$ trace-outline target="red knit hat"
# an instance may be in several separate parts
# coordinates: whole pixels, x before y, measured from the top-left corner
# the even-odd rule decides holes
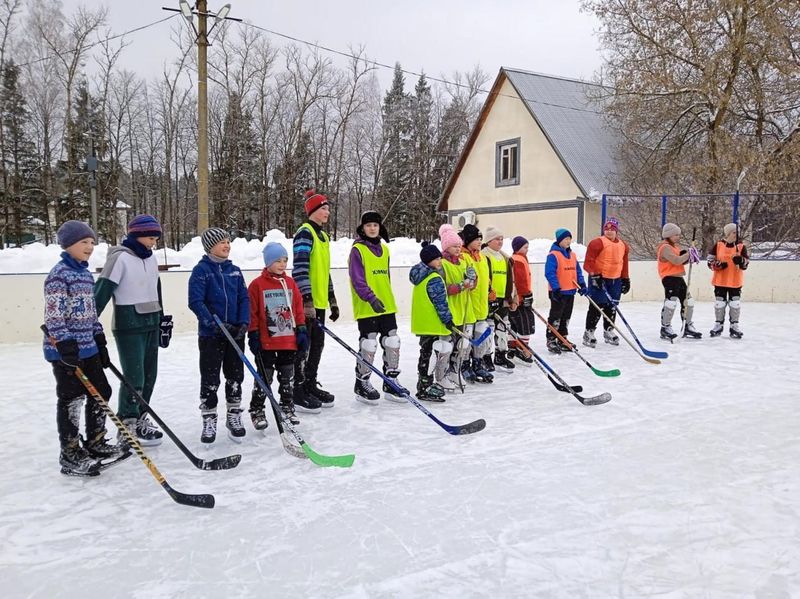
[[[306,214],[309,216],[315,211],[324,205],[329,205],[328,199],[324,194],[319,193],[314,189],[308,189],[304,195],[305,201],[304,205]]]

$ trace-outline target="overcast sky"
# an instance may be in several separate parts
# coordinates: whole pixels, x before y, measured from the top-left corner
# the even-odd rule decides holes
[[[256,0],[232,0],[231,16],[283,33],[344,51],[350,46],[364,45],[369,58],[389,64],[399,61],[404,68],[447,78],[454,70],[467,71],[479,63],[492,81],[500,66],[510,66],[549,74],[588,79],[601,66],[596,31],[599,25],[593,16],[579,11],[577,0],[401,0],[397,1],[315,0],[276,1]],[[121,57],[121,66],[149,76],[160,71],[164,62],[175,57],[178,52],[169,39],[170,28],[179,23],[176,19],[127,36],[130,45]],[[177,0],[112,1],[108,0],[62,0],[64,12],[68,14],[79,5],[109,7],[109,27],[116,34],[167,15],[160,6],[178,6]],[[209,0],[209,10],[218,10],[225,0]],[[380,74],[380,81],[386,86],[392,74]],[[284,39],[268,36],[278,46],[287,43]],[[407,89],[415,83],[407,77]],[[339,65],[344,59],[333,58]]]

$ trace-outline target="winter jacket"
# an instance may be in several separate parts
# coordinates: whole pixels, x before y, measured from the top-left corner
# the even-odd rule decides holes
[[[548,253],[545,264],[545,276],[552,290],[560,290],[560,287],[557,274],[557,270],[558,266],[556,257]],[[563,248],[556,243],[552,243],[550,252],[556,251],[561,253],[564,257],[569,259],[574,251],[570,248]],[[579,287],[585,287],[585,282],[582,269],[579,261],[576,261],[576,274]],[[575,295],[576,289],[570,290],[561,290],[564,295]]]
[[[355,246],[358,244],[365,246],[377,257],[381,257],[383,253],[383,247],[380,238],[377,238],[377,243],[372,240],[357,237],[351,250],[348,263],[348,271],[352,286],[359,298],[369,303],[375,299],[375,294],[366,281],[365,269],[362,261],[361,254]]]
[[[50,336],[57,342],[73,338],[78,344],[80,358],[85,359],[97,354],[98,350],[94,340],[95,335],[104,331],[97,317],[93,292],[94,280],[88,269],[88,263],[78,261],[66,252],[62,252],[61,259],[51,270],[44,283],[45,306],[44,320]],[[52,362],[62,359],[59,353],[46,337],[43,344],[45,359]]]
[[[188,305],[199,320],[199,337],[210,337],[219,335],[219,330],[212,316],[217,315],[224,323],[235,325],[245,325],[249,323],[250,313],[248,293],[241,270],[229,260],[218,263],[210,259],[208,255],[204,255],[192,271],[188,285]]]
[[[112,330],[128,333],[151,332],[159,328],[162,312],[161,291],[157,259],[152,253],[146,258],[141,258],[132,250],[124,246],[114,246],[109,250],[106,263],[94,287],[95,302],[98,315],[100,315],[109,301],[113,298],[114,307]]]
[[[444,282],[444,274],[441,270],[436,271],[425,264],[420,262],[411,268],[409,275],[409,279],[413,285],[418,285],[429,275],[433,272],[437,272],[442,276],[433,278],[426,284],[426,291],[429,298],[433,304],[442,323],[446,324],[452,323],[453,319],[447,300],[447,293]]]
[[[295,328],[306,324],[303,308],[303,299],[299,288],[293,278],[285,274],[277,275],[264,268],[260,276],[253,280],[248,287],[249,304],[250,308],[249,331],[258,331],[262,349],[272,351],[297,349]]]

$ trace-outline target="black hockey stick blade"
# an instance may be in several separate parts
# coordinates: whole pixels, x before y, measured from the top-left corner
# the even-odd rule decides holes
[[[579,385],[575,386],[570,386],[568,387],[562,384],[557,381],[550,375],[547,377],[557,390],[567,393],[580,393],[583,391],[583,387]]]
[[[215,503],[215,499],[213,495],[209,494],[187,494],[174,490],[165,480],[161,485],[173,499],[178,504],[194,507],[206,508],[210,509],[214,507]]]
[[[200,469],[205,470],[225,470],[235,468],[240,462],[243,457],[239,454],[232,455],[208,461],[198,458],[196,458],[195,466]]]

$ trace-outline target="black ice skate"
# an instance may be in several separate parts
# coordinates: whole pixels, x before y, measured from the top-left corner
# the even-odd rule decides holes
[[[393,387],[384,381],[382,388],[384,399],[398,403],[403,403],[406,401],[404,397],[396,392]],[[400,373],[398,370],[386,370],[384,375],[397,384],[397,378]]]
[[[327,408],[332,408],[334,404],[335,396],[321,388],[321,386],[319,382],[315,380],[311,381],[306,381],[303,386],[305,393],[313,397],[320,405],[320,407]]]
[[[243,410],[239,407],[231,407],[229,406],[227,410],[226,421],[226,427],[228,430],[228,435],[231,440],[235,442],[240,443],[247,433],[242,423],[242,419],[241,415]]]
[[[255,408],[257,409],[250,408],[249,413],[250,411],[251,420],[253,424],[255,430],[261,431],[268,428],[268,421],[267,421],[264,408]]]
[[[507,358],[507,352],[501,351],[496,351],[494,359],[494,363],[496,367],[507,372],[513,371],[516,365]]]
[[[202,422],[201,443],[208,444],[215,442],[217,431],[217,413],[202,414]]]
[[[740,329],[737,323],[730,323],[729,333],[730,337],[734,339],[740,339],[743,337],[743,333]]]
[[[482,358],[472,358],[472,369],[474,373],[475,378],[475,382],[484,383],[493,383],[493,375],[488,371],[484,367]]]
[[[561,347],[557,339],[554,337],[548,339],[546,346],[549,352],[555,354],[560,354],[562,351]]]
[[[432,377],[428,376],[424,377],[420,377],[417,386],[416,398],[422,401],[439,402],[445,402],[444,396],[446,392],[438,384],[434,383]]]
[[[682,337],[692,339],[701,339],[703,334],[695,329],[694,325],[690,322],[685,325]]]
[[[360,402],[366,404],[375,404],[380,400],[381,394],[373,386],[368,378],[364,379],[357,376],[354,388],[355,399]]]
[[[595,335],[594,329],[588,329],[584,332],[582,341],[585,346],[592,348],[596,348],[597,342]]]
[[[69,476],[86,477],[98,476],[100,473],[100,465],[99,461],[91,457],[87,451],[81,446],[78,439],[75,439],[61,449],[59,460],[61,467],[61,473]]]
[[[293,402],[281,400],[280,407],[285,419],[289,421],[293,425],[298,425],[300,422],[295,413],[295,408]]]
[[[666,340],[670,341],[671,344],[678,335],[674,331],[670,325],[667,326],[662,326],[660,330],[660,338]]]
[[[715,324],[709,334],[711,338],[718,337],[722,334],[723,330],[723,323],[719,322],[715,322]]]

